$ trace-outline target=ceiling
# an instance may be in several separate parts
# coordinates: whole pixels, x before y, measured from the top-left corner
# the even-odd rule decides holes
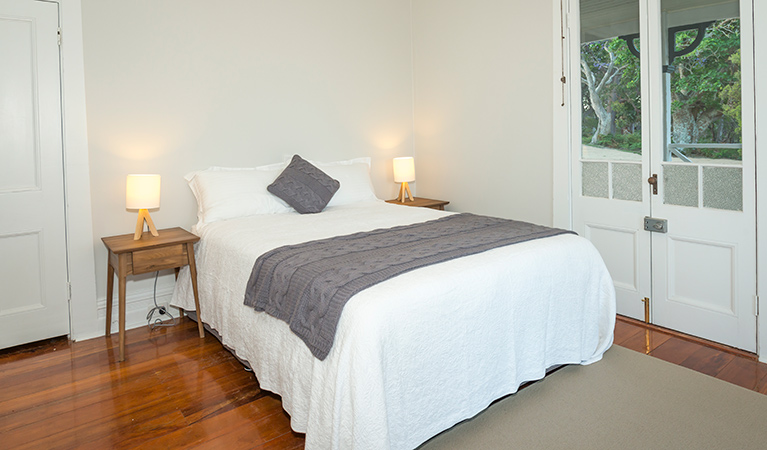
[[[623,35],[639,33],[639,0],[581,0],[580,4],[581,18],[581,42],[589,42]],[[671,27],[739,16],[738,0],[661,0],[661,9],[665,22],[665,27]]]

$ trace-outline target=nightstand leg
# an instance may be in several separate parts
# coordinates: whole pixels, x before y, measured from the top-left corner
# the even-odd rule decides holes
[[[125,274],[118,275],[119,281],[119,361],[125,361],[125,325],[126,303],[126,278]]]
[[[107,293],[106,298],[106,337],[111,336],[111,323],[112,319],[113,299],[114,275],[114,269],[108,261]]]
[[[196,265],[194,255],[193,243],[187,243],[187,253],[194,296],[198,327],[200,338],[204,338],[204,329],[201,317],[197,281]]]
[[[180,269],[180,267],[176,267],[174,270],[175,274],[175,280],[177,281],[179,275]],[[184,314],[184,309],[180,307],[178,307],[179,314],[179,318],[181,318]]]

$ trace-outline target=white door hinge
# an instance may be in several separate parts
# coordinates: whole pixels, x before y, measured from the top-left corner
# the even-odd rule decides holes
[[[61,36],[62,38],[61,27],[57,28],[57,40],[59,47],[61,44]]]
[[[759,297],[760,296],[756,295],[754,297],[754,310],[755,316],[759,317]]]
[[[72,289],[71,282],[67,282],[67,300],[70,301],[71,301],[72,297]]]

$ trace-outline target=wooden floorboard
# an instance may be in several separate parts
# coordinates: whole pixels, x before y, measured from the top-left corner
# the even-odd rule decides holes
[[[635,320],[618,316],[616,323],[615,344],[671,362],[740,386],[745,388],[767,394],[767,364],[756,361],[756,355],[738,349],[734,349],[727,346],[651,325],[647,325]]]
[[[200,339],[194,322],[184,318],[178,326],[149,331],[146,327],[127,331],[126,362],[116,362],[118,344],[117,335],[74,343],[61,339],[0,352],[0,421],[1,447],[18,449],[125,448],[242,448],[303,448],[303,436],[291,431],[287,414],[283,411],[279,397],[260,390],[257,380],[212,336]]]
[[[127,331],[126,361],[117,363],[117,335],[73,343],[61,338],[0,351],[0,449],[91,449],[164,448],[294,450],[304,448],[304,437],[290,429],[290,419],[283,409],[279,396],[261,390],[256,379],[211,335],[199,339],[195,322],[183,318],[177,326],[150,331],[147,327]],[[762,393],[767,393],[767,365],[757,362],[752,355],[719,346],[620,317],[615,327],[615,343]]]

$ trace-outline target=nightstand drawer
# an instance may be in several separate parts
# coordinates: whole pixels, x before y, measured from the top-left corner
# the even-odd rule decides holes
[[[187,264],[187,257],[186,246],[182,244],[132,252],[133,262],[132,273],[137,274],[179,267]]]

